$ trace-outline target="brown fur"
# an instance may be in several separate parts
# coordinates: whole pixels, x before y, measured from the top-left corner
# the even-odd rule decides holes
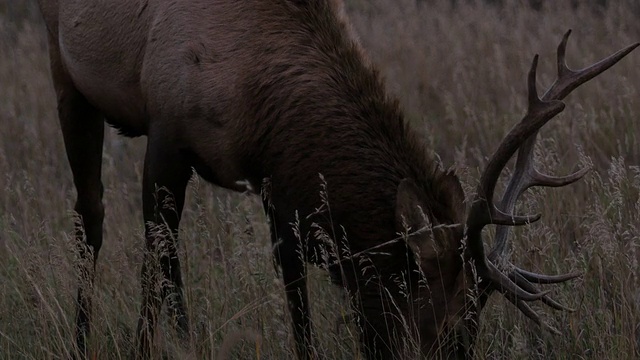
[[[138,332],[139,355],[149,356],[150,340],[162,298],[173,293],[177,299],[171,310],[178,329],[187,335],[188,325],[183,305],[179,264],[172,240],[156,228],[165,224],[176,235],[191,167],[210,182],[229,189],[243,190],[236,182],[247,179],[258,193],[267,178],[269,183],[265,207],[271,221],[275,255],[282,269],[293,320],[298,355],[305,359],[315,354],[304,279],[304,265],[296,249],[305,245],[307,260],[325,266],[318,253],[328,249],[314,234],[314,222],[338,240],[346,233],[347,244],[339,243],[339,251],[360,255],[329,266],[333,279],[349,290],[362,330],[363,351],[368,358],[403,357],[403,341],[418,343],[422,354],[434,353],[441,345],[439,339],[466,310],[464,291],[468,286],[459,251],[461,227],[434,230],[434,236],[415,235],[404,241],[388,242],[409,227],[414,231],[426,224],[421,212],[432,225],[463,224],[464,195],[455,175],[441,171],[413,129],[408,126],[396,100],[387,96],[381,79],[350,34],[339,3],[327,1],[259,0],[228,1],[218,0],[113,0],[108,2],[81,0],[40,0],[40,4],[49,32],[52,73],[58,99],[61,124],[78,194],[76,210],[81,217],[89,247],[80,247],[85,257],[91,248],[96,259],[102,240],[102,201],[100,175],[102,136],[101,116],[127,136],[148,135],[143,187],[144,213],[148,253],[143,266],[143,302]],[[91,300],[80,285],[77,325],[79,350],[85,351]],[[163,249],[165,253],[159,260],[167,283],[159,294],[153,287],[152,255]],[[168,195],[174,196],[177,212],[155,205]],[[326,181],[330,211],[322,206],[320,173]],[[301,220],[302,240],[290,229],[297,216]],[[408,297],[400,296],[400,279],[412,290]],[[373,252],[366,250],[390,242]],[[92,279],[91,271],[85,269],[88,281]]]

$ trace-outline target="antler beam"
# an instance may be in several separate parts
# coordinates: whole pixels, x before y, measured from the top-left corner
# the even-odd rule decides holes
[[[582,84],[597,76],[615,64],[640,45],[639,43],[625,47],[614,54],[586,68],[576,71],[569,68],[565,61],[566,45],[572,30],[568,30],[558,47],[557,56],[558,78],[542,97],[538,97],[536,85],[536,74],[538,55],[535,55],[528,78],[528,111],[522,120],[507,134],[490,160],[483,174],[466,223],[467,247],[466,255],[474,262],[479,276],[493,288],[499,291],[526,315],[537,323],[557,333],[555,329],[543,323],[538,314],[527,305],[525,301],[541,300],[545,304],[555,309],[569,311],[573,310],[546,296],[550,291],[539,291],[533,284],[552,284],[564,282],[578,277],[582,273],[573,273],[558,275],[549,275],[539,274],[520,269],[510,263],[507,254],[509,226],[529,224],[540,219],[540,215],[519,216],[514,214],[516,201],[524,191],[533,186],[559,187],[568,185],[580,179],[588,172],[589,168],[582,169],[568,176],[558,177],[543,174],[536,170],[533,163],[533,151],[539,130],[550,120],[564,109],[564,103],[560,101]],[[514,172],[500,201],[495,206],[493,200],[495,189],[499,176],[510,159],[519,148],[519,152]],[[483,228],[491,223],[497,225],[495,245],[488,258],[485,254],[481,233]],[[503,272],[496,265],[508,272]]]

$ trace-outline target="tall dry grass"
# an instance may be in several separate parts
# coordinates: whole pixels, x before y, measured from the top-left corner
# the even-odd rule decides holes
[[[640,224],[640,54],[635,53],[567,98],[567,109],[543,130],[537,154],[541,169],[562,174],[588,164],[595,169],[585,180],[569,188],[533,191],[520,208],[524,211],[542,211],[544,220],[513,233],[513,260],[525,268],[545,272],[584,270],[584,278],[556,287],[553,296],[577,309],[575,313],[547,313],[546,319],[563,333],[557,337],[544,332],[496,294],[483,313],[477,347],[478,358],[505,359],[553,358],[628,359],[640,356],[639,264]],[[640,40],[640,23],[629,2],[618,2],[605,8],[581,6],[576,10],[564,1],[536,12],[523,5],[490,6],[459,0],[455,8],[446,0],[349,0],[348,11],[361,42],[386,77],[390,91],[401,99],[408,117],[446,164],[456,164],[469,197],[484,163],[506,131],[523,115],[525,104],[525,78],[533,53],[541,53],[540,85],[549,85],[554,76],[555,46],[567,28],[575,29],[568,47],[569,64],[581,68],[623,46]],[[68,358],[72,350],[75,285],[71,211],[75,196],[56,116],[56,107],[49,77],[43,27],[31,1],[18,2],[0,2],[0,289],[0,359],[47,359]],[[273,269],[268,231],[260,204],[254,197],[222,191],[195,178],[189,188],[180,241],[189,310],[196,336],[190,352],[179,347],[168,324],[160,324],[156,343],[172,358],[249,358],[276,359],[291,358],[293,349],[282,286]],[[140,189],[144,139],[124,140],[109,129],[105,142],[103,171],[106,211],[104,244],[97,267],[91,347],[97,359],[129,358],[139,303],[139,268],[143,246]],[[339,290],[331,287],[324,273],[312,270],[310,288],[313,314],[323,352],[328,358],[347,359],[358,357],[356,335],[351,328],[334,329],[334,319],[349,309]]]

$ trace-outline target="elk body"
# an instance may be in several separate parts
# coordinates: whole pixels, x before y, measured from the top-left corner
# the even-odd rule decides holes
[[[75,209],[80,217],[76,225],[80,255],[95,264],[102,242],[103,212],[101,174],[103,119],[127,136],[148,136],[143,179],[143,207],[146,247],[142,268],[143,296],[137,334],[138,356],[148,357],[153,349],[151,341],[163,300],[170,297],[170,315],[180,334],[188,338],[189,327],[184,304],[180,266],[175,243],[186,187],[193,169],[206,180],[231,190],[246,190],[237,182],[246,180],[256,193],[262,194],[271,229],[275,260],[281,267],[299,358],[316,357],[305,279],[306,261],[326,267],[334,281],[347,289],[361,334],[362,350],[367,358],[407,358],[420,355],[463,358],[471,355],[480,311],[489,295],[497,289],[538,324],[545,325],[525,302],[539,300],[554,308],[565,309],[532,284],[563,282],[578,275],[545,276],[524,271],[510,264],[504,253],[508,225],[526,224],[538,218],[513,215],[516,198],[531,185],[561,186],[579,179],[585,171],[563,178],[546,177],[533,170],[531,155],[538,129],[564,108],[560,100],[579,85],[613,65],[636,46],[631,46],[580,72],[573,72],[564,67],[565,36],[558,53],[559,79],[540,100],[535,91],[535,60],[529,79],[529,110],[523,121],[509,133],[487,165],[469,212],[458,178],[429,157],[423,142],[405,121],[395,99],[388,97],[378,74],[349,34],[338,4],[325,0],[183,0],[40,0],[40,6],[48,28],[51,68],[63,135],[77,193]],[[78,350],[86,354],[94,268],[81,261],[76,325]],[[521,149],[514,176],[502,200],[493,205],[493,193],[500,173],[517,149]],[[485,255],[481,231],[488,224],[499,225],[495,250]],[[321,183],[326,185],[330,207],[322,206]],[[317,233],[336,235],[330,241]],[[173,207],[163,206],[170,197]]]

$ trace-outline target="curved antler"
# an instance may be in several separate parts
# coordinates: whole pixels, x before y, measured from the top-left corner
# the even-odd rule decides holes
[[[561,100],[579,86],[611,67],[637,47],[639,43],[628,46],[608,57],[586,68],[577,71],[569,69],[565,60],[566,46],[571,30],[565,33],[557,51],[558,78],[542,97],[538,97],[536,85],[536,70],[539,55],[535,55],[528,78],[528,111],[524,118],[505,137],[491,158],[482,176],[466,222],[467,249],[466,256],[474,261],[479,276],[500,292],[523,312],[529,318],[556,333],[555,329],[543,323],[538,314],[524,302],[538,300],[555,309],[571,311],[572,310],[547,296],[549,291],[540,292],[533,284],[552,284],[568,281],[581,275],[581,273],[572,273],[560,275],[543,275],[520,269],[509,262],[507,254],[509,226],[529,224],[540,219],[540,215],[519,216],[514,214],[516,202],[520,195],[532,186],[558,187],[568,185],[580,179],[588,172],[589,168],[582,169],[568,176],[556,177],[543,174],[536,170],[533,163],[533,151],[539,129],[565,108]],[[519,148],[519,152],[514,172],[498,205],[493,205],[493,196],[499,176],[510,159]],[[482,229],[489,224],[497,224],[495,245],[487,259],[484,250],[484,246],[481,236]],[[504,273],[496,265],[509,272]]]

